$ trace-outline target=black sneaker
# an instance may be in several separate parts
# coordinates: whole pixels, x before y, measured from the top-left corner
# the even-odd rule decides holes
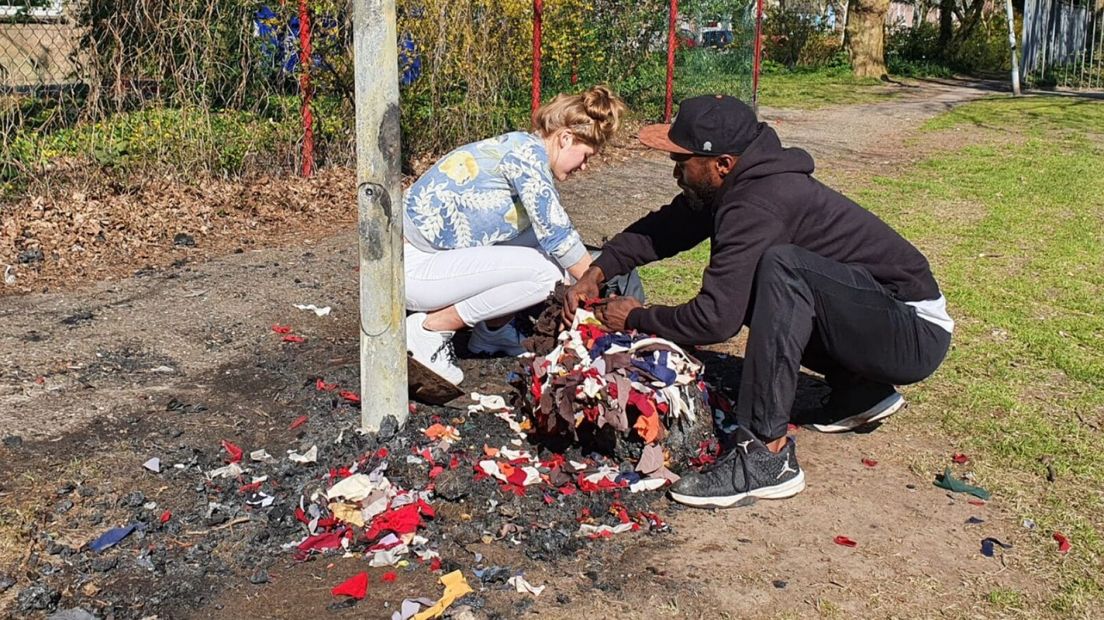
[[[834,385],[826,403],[826,413],[833,422],[822,424],[810,424],[812,428],[820,432],[831,433],[846,432],[884,419],[900,410],[905,404],[904,399],[892,385],[863,380],[858,380]]]
[[[784,450],[774,454],[747,430],[740,428],[734,436],[731,449],[726,452],[717,463],[700,473],[687,474],[671,487],[670,496],[676,501],[691,506],[725,508],[731,507],[759,499],[780,499],[794,496],[805,488],[805,478],[796,458],[794,441],[788,440]]]

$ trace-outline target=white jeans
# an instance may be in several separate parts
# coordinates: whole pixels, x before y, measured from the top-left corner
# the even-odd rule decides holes
[[[460,318],[470,327],[485,320],[503,317],[541,302],[546,299],[557,283],[565,280],[565,271],[537,245],[535,237],[529,234],[503,244],[462,249],[425,252],[405,242],[404,251],[407,310],[428,312],[455,305]]]

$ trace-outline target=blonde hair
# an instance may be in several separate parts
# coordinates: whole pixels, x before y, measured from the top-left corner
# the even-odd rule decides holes
[[[620,125],[620,118],[626,109],[626,104],[605,85],[596,85],[576,95],[560,94],[537,110],[533,117],[532,130],[546,138],[561,129],[569,129],[582,142],[598,149],[616,133]]]

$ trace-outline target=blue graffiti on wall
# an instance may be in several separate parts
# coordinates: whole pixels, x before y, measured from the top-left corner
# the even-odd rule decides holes
[[[297,13],[286,20],[266,5],[261,5],[254,17],[254,34],[260,40],[262,56],[271,67],[292,75],[300,64],[299,36],[300,22]],[[315,16],[312,22],[312,37],[317,43],[310,59],[311,66],[333,71],[333,67],[317,49],[338,47],[324,43],[337,41],[342,35],[340,22],[335,16]],[[400,82],[403,86],[409,86],[420,77],[422,64],[411,33],[407,32],[400,37],[398,54],[399,58]]]

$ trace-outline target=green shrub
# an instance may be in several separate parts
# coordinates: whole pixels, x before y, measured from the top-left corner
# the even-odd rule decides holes
[[[821,66],[829,61],[839,48],[827,27],[819,23],[813,16],[777,7],[766,10],[763,25],[763,45],[766,58],[792,69],[797,66]]]
[[[10,152],[24,169],[42,169],[55,160],[87,161],[108,169],[133,170],[152,167],[175,170],[183,174],[205,172],[222,175],[238,175],[260,162],[284,165],[292,158],[298,132],[294,119],[269,117],[242,111],[209,112],[199,109],[151,108],[113,115],[101,121],[81,124],[51,133],[24,132],[11,141]]]
[[[949,44],[940,43],[939,25],[924,22],[914,27],[896,29],[890,32],[886,44],[886,54],[890,72],[899,75],[923,75],[946,76],[959,72],[967,74],[1006,71],[1010,68],[1010,56],[1008,46],[1007,22],[1003,13],[995,12],[982,15],[972,27],[957,23]]]

